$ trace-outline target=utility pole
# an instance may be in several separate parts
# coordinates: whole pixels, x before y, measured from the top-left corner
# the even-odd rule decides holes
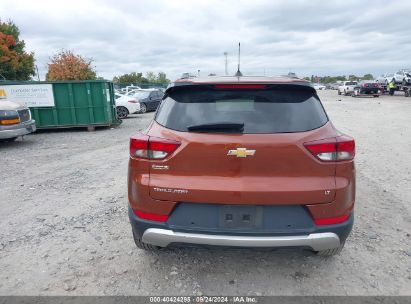
[[[238,69],[235,75],[236,76],[238,77],[243,76],[241,72],[240,71],[240,41],[238,44]]]
[[[225,60],[225,74],[227,77],[228,73],[228,53],[226,52],[224,52]]]
[[[36,64],[36,69],[37,73],[38,81],[40,81],[40,78],[38,68]]]

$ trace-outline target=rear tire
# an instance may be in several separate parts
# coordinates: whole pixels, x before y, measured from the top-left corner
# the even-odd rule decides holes
[[[134,230],[133,233],[133,238],[135,243],[137,247],[138,248],[144,250],[151,251],[155,251],[161,249],[161,247],[152,245],[150,244],[145,243],[139,238],[135,235]]]
[[[341,92],[338,88],[338,95],[341,95]]]
[[[345,243],[344,241],[339,247],[325,250],[318,251],[315,253],[319,256],[327,257],[336,255],[340,253],[344,247]]]
[[[118,118],[122,119],[126,118],[129,114],[129,112],[127,108],[123,106],[120,106],[116,107],[116,109]]]

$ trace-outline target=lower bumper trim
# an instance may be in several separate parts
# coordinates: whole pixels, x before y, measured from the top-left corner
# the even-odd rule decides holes
[[[167,229],[149,228],[144,233],[142,237],[142,241],[149,244],[162,247],[166,247],[172,243],[181,243],[218,246],[249,247],[309,247],[315,251],[325,250],[340,247],[340,240],[337,234],[331,232],[317,233],[313,233],[308,235],[288,236],[274,236],[270,237],[254,236],[217,235],[190,233],[176,232]]]

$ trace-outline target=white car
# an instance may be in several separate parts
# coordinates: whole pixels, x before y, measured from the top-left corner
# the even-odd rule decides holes
[[[357,86],[358,82],[356,81],[344,81],[338,88],[338,95],[342,95],[341,94],[345,95],[349,95],[353,93],[354,93],[354,88]]]
[[[316,90],[325,90],[326,88],[326,86],[325,85],[316,83],[316,84],[313,85]]]
[[[388,85],[389,81],[390,83],[394,77],[394,74],[390,73],[392,74],[384,74],[378,77],[376,81],[382,85]]]
[[[140,111],[140,105],[139,101],[135,98],[130,96],[115,93],[115,97],[116,109],[118,118],[122,119],[126,118],[129,114],[139,113]]]
[[[399,84],[407,85],[411,84],[411,70],[405,69],[401,69],[403,70],[400,70],[396,73],[394,75],[395,82]]]

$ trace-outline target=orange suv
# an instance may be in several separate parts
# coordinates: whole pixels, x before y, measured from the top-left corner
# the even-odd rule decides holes
[[[143,249],[154,249],[162,247],[185,245],[251,247],[297,247],[309,249],[321,255],[332,255],[340,252],[352,228],[355,196],[355,169],[354,165],[355,143],[352,138],[337,131],[330,121],[314,89],[309,82],[300,79],[281,77],[212,77],[177,80],[167,89],[153,121],[146,130],[131,137],[128,177],[129,216],[136,245]]]

